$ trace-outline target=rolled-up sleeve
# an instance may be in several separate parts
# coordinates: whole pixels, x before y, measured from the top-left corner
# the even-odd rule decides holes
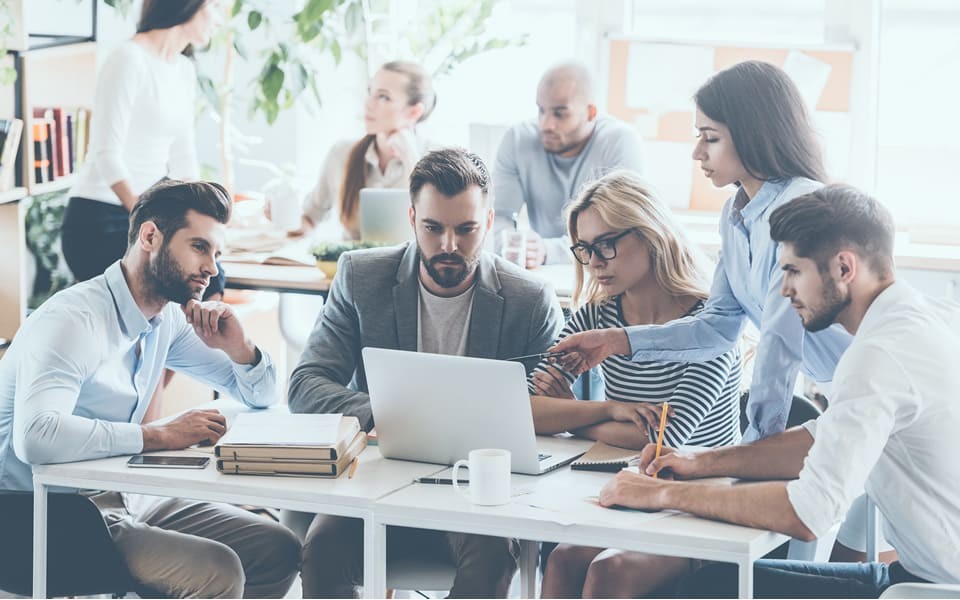
[[[261,358],[256,365],[244,365],[233,362],[226,353],[218,349],[209,348],[196,334],[180,311],[176,310],[167,311],[165,318],[173,318],[178,320],[177,331],[167,356],[166,366],[176,371],[185,373],[244,403],[248,406],[258,408],[266,407],[276,403],[279,399],[276,378],[276,371],[273,361],[268,353],[260,349]]]
[[[798,478],[787,484],[788,498],[797,515],[810,531],[819,537],[842,519],[853,500],[862,493],[866,482],[894,430],[900,411],[915,411],[920,404],[908,375],[897,361],[880,347],[860,347],[854,356],[845,357],[838,367],[835,382],[835,395],[830,407],[814,424],[808,423],[803,425],[814,437],[814,443],[807,456]]]

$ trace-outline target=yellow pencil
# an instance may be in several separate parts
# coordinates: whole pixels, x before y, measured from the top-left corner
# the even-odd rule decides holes
[[[348,479],[352,479],[357,469],[359,462],[359,457],[355,457],[351,464],[349,468],[348,475]]]
[[[655,456],[654,460],[658,459],[661,455],[664,431],[666,423],[666,419],[668,410],[668,402],[663,402],[662,406],[659,426],[656,444]],[[659,475],[655,473],[651,476],[656,479]]]

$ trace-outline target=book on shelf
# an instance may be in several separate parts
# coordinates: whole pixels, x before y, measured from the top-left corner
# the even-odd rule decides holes
[[[597,441],[587,452],[571,464],[571,468],[577,470],[584,470],[616,472],[629,466],[631,462],[640,458],[640,450],[627,449],[609,445],[603,442]]]
[[[218,458],[217,463],[217,470],[225,474],[248,475],[293,476],[327,477],[336,478],[343,474],[354,460],[363,450],[367,444],[367,435],[362,431],[358,431],[335,460],[232,460],[228,458]]]
[[[37,183],[45,183],[51,180],[50,175],[50,160],[47,154],[48,125],[41,120],[35,120],[32,124],[33,164],[34,181]]]
[[[329,428],[326,437],[314,436],[307,430],[317,421],[333,426],[333,419],[315,419],[314,417],[339,417],[339,415],[273,415],[268,419],[263,419],[255,414],[240,413],[228,432],[215,447],[215,456],[233,461],[335,461],[340,459],[361,429],[357,418],[348,416],[339,418],[335,435]],[[288,434],[282,437],[272,432],[270,428],[287,428]]]
[[[23,125],[23,120],[15,119],[0,119],[0,191],[7,191],[14,187],[16,175],[15,166],[20,147]]]
[[[60,173],[62,168],[60,162],[59,140],[56,137],[56,125],[53,117],[53,113],[52,109],[46,108],[34,108],[34,123],[40,123],[47,129],[43,137],[45,148],[45,152],[46,156],[49,161],[47,169],[48,173],[45,181],[52,181],[61,176]]]

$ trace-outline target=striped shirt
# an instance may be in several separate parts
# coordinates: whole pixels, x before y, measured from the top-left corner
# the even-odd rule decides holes
[[[607,399],[628,402],[669,403],[675,414],[670,419],[664,433],[665,443],[672,447],[687,445],[712,447],[739,443],[741,437],[739,394],[741,375],[741,356],[737,348],[706,362],[671,362],[657,361],[633,362],[629,356],[614,355],[601,362],[601,371]],[[585,304],[573,315],[560,334],[560,340],[582,331],[605,328],[622,328],[628,326],[622,315],[620,296],[599,304]],[[703,309],[703,302],[698,302],[685,316],[693,315]],[[563,372],[571,386],[575,378],[571,373]],[[548,361],[542,361],[534,370],[543,370]],[[651,429],[648,433],[650,439],[655,439],[656,433]],[[530,382],[530,393],[535,392]]]

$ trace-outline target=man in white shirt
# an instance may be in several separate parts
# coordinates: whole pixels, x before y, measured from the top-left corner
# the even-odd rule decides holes
[[[526,267],[531,268],[547,263],[566,263],[570,261],[563,211],[564,206],[575,197],[584,185],[619,167],[642,172],[643,156],[641,138],[629,126],[612,117],[599,114],[592,79],[586,67],[578,62],[556,64],[544,74],[537,88],[538,119],[516,124],[505,134],[498,151],[494,172],[494,194],[497,216],[496,233],[500,244],[500,233],[514,226],[512,219],[526,205],[531,231],[527,232]]]
[[[170,181],[153,186],[140,196],[131,213],[127,253],[100,275],[54,295],[29,317],[0,363],[0,491],[32,491],[32,465],[68,462],[158,450],[174,450],[219,439],[227,428],[223,415],[214,410],[188,412],[164,424],[140,424],[165,368],[181,371],[255,408],[277,402],[275,369],[269,356],[251,342],[228,304],[198,301],[214,275],[232,205],[227,192],[216,183]],[[151,595],[166,597],[283,597],[297,573],[301,545],[290,531],[276,523],[228,505],[103,492],[92,498],[104,514],[112,538],[135,580]]]
[[[894,226],[890,214],[877,201],[849,186],[831,185],[791,201],[770,215],[771,237],[782,245],[780,264],[785,274],[781,293],[790,299],[807,329],[815,332],[838,322],[856,337],[837,366],[830,408],[817,420],[753,444],[689,455],[669,449],[655,461],[653,447],[645,448],[640,474],[623,471],[601,491],[601,504],[651,509],[679,509],[710,518],[781,532],[807,541],[817,538],[841,520],[851,502],[865,489],[886,519],[885,535],[901,559],[888,567],[880,563],[812,563],[764,560],[755,565],[755,592],[758,597],[788,594],[797,597],[876,597],[891,584],[910,581],[960,584],[960,467],[956,434],[960,427],[960,356],[960,304],[927,298],[895,279],[893,255]],[[736,569],[710,564],[685,583],[684,597],[718,596],[735,591]],[[723,476],[769,481],[723,486],[649,478],[661,469],[679,479]]]

